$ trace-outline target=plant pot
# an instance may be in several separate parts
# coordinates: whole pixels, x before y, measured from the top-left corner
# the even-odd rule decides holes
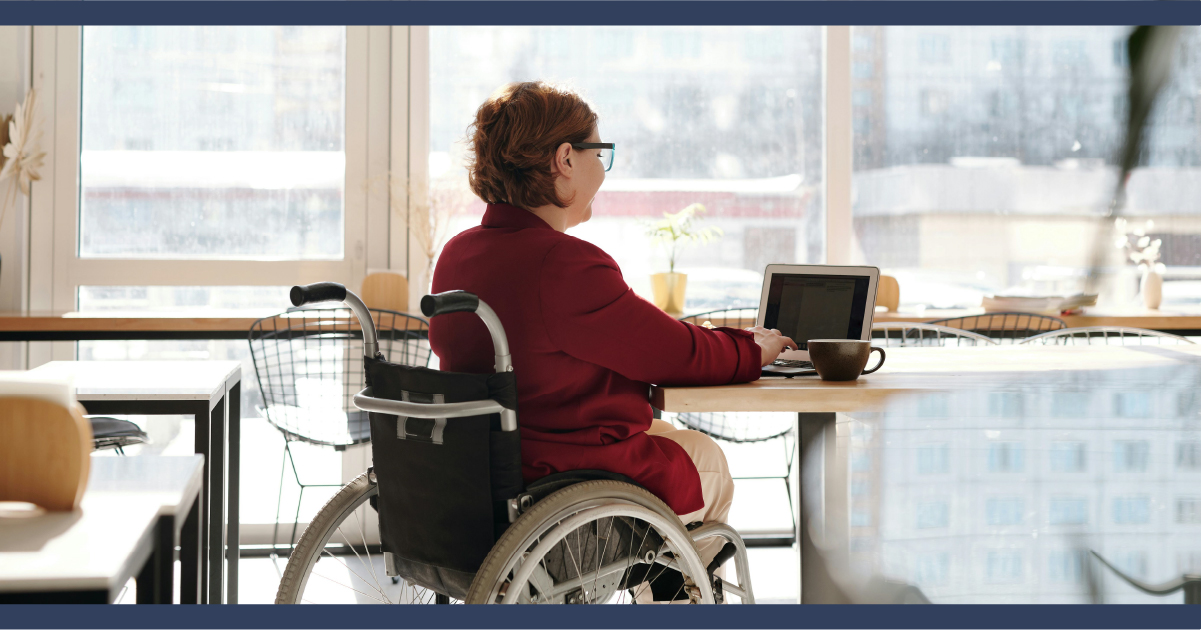
[[[1153,267],[1145,271],[1140,284],[1143,301],[1146,308],[1154,310],[1158,309],[1162,301],[1163,276],[1161,272]]]
[[[658,273],[650,276],[655,305],[674,317],[681,317],[683,313],[687,275],[680,273]]]

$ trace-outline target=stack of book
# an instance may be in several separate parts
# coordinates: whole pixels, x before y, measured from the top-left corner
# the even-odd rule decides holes
[[[986,312],[1021,312],[1055,314],[1072,314],[1080,312],[1083,307],[1096,305],[1097,294],[1078,294],[1071,296],[1021,296],[1009,295],[985,296],[982,304]]]

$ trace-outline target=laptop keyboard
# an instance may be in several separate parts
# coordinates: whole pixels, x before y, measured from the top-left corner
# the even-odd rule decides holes
[[[813,369],[814,367],[810,361],[788,360],[776,359],[778,360],[773,361],[772,365],[784,367],[808,369]]]

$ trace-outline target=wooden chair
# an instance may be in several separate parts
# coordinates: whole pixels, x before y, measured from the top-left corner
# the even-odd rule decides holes
[[[1052,316],[1018,312],[997,312],[928,321],[927,324],[938,325],[969,331],[991,337],[1003,344],[1013,344],[1027,338],[1047,332],[1063,329],[1067,327],[1063,320]]]
[[[367,275],[363,281],[360,293],[362,300],[368,308],[400,312],[406,312],[408,308],[408,296],[409,288],[407,280],[403,275],[395,272],[377,272]]]
[[[83,416],[83,408],[76,403],[69,408],[57,402],[22,396],[0,396],[0,501],[19,501],[32,503],[50,511],[71,511],[78,508],[87,485],[93,440],[90,424]]]
[[[876,306],[885,306],[889,312],[896,312],[899,305],[899,283],[895,277],[880,274],[877,289]]]

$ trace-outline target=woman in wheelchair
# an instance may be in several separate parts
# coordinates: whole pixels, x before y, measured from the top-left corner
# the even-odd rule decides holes
[[[422,299],[422,310],[430,318],[428,342],[440,360],[440,370],[393,364],[375,353],[370,315],[356,296],[330,283],[293,288],[293,304],[343,300],[362,321],[368,388],[355,398],[355,406],[371,412],[373,468],[346,486],[318,513],[297,544],[282,578],[277,603],[319,601],[310,585],[340,577],[321,573],[317,560],[336,542],[370,539],[359,517],[366,502],[377,508],[386,573],[410,586],[402,594],[381,581],[370,554],[357,560],[369,570],[354,571],[351,562],[324,563],[345,579],[344,567],[356,576],[345,586],[363,601],[415,602],[453,598],[471,603],[718,602],[731,593],[746,603],[754,602],[742,539],[725,523],[733,496],[733,484],[722,449],[708,436],[653,419],[648,384],[711,385],[751,381],[793,341],[772,329],[703,328],[675,320],[631,291],[614,260],[594,245],[564,233],[591,218],[593,200],[613,160],[613,145],[602,143],[594,111],[575,93],[538,82],[506,84],[479,108],[471,130],[470,186],[488,205],[480,225],[451,238],[441,253],[433,278],[434,295]],[[719,564],[734,556],[738,582],[722,581]]]
[[[523,474],[527,482],[557,472],[596,468],[629,476],[665,502],[686,522],[725,522],[733,496],[733,483],[721,448],[708,436],[652,419],[647,384],[710,385],[752,381],[792,340],[771,329],[706,329],[678,321],[633,293],[613,259],[598,247],[564,232],[592,217],[594,199],[612,162],[614,148],[601,142],[597,115],[579,95],[539,82],[506,84],[479,108],[470,132],[469,182],[474,193],[489,204],[480,225],[451,238],[442,251],[433,278],[433,291],[466,290],[488,303],[503,322],[512,349],[520,409]],[[479,319],[469,314],[453,314],[430,320],[430,343],[446,371],[489,372],[490,337]],[[722,541],[714,538],[699,551],[707,564],[718,551]]]

